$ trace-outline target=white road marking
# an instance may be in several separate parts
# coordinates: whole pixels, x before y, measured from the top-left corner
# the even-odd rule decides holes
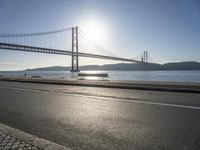
[[[183,108],[187,109],[191,109],[200,110],[200,106],[194,106],[186,105],[176,104],[164,103],[149,101],[134,99],[127,100],[127,99],[120,98],[116,98],[101,96],[103,97],[99,96],[93,96],[78,94],[63,93],[59,92],[61,93],[56,93],[52,91],[39,90],[31,89],[20,88],[7,86],[0,86],[0,88],[5,88],[15,90],[27,92],[45,93],[49,94],[49,93],[51,94],[68,96],[72,96],[88,98],[95,99],[107,100],[124,102],[135,103],[142,104],[153,105],[169,107]]]

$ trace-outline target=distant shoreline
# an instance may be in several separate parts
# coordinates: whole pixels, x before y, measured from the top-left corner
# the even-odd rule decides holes
[[[82,71],[119,71],[117,72],[122,71],[122,72],[125,71],[167,71],[165,72],[169,71],[171,72],[172,71],[200,71],[200,70],[79,70]],[[36,71],[41,72],[45,71],[49,72],[47,71],[51,72],[66,71],[71,71],[69,70],[36,70],[32,69],[34,70],[30,69],[32,70],[24,70],[14,71],[16,70],[12,71],[0,71],[1,74],[1,72],[4,73],[12,72],[10,73],[15,72],[38,72]]]
[[[80,66],[80,70],[83,71],[123,71],[196,71],[200,70],[200,63],[198,62],[194,62],[190,61],[192,62],[177,62],[161,64],[151,63],[147,64],[141,63],[121,63],[115,64],[97,65],[90,65]],[[67,66],[68,67],[62,66],[50,66],[52,67],[48,67],[36,68],[33,69],[19,70],[15,72],[35,71],[70,71],[71,67]],[[0,71],[1,72],[13,72],[15,71]]]

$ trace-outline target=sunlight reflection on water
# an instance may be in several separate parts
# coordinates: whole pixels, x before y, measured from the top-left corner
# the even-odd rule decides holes
[[[200,83],[200,71],[81,71],[81,73],[108,73],[109,77],[108,80],[125,80],[144,81],[152,81],[180,82],[189,82]],[[59,79],[62,79],[66,80],[71,79],[76,80],[78,77],[77,73],[72,73],[68,71],[26,71],[27,77],[30,77],[34,75],[39,75],[43,77],[41,78]],[[24,71],[20,71],[18,72],[0,72],[0,75],[12,77],[23,77],[25,72]],[[94,80],[97,78],[90,77],[87,79]]]

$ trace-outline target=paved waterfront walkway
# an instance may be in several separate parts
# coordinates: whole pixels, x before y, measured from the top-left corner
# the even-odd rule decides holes
[[[0,150],[70,150],[69,148],[62,146],[52,142],[48,141],[44,139],[39,138],[35,136],[24,132],[10,127],[0,123]]]
[[[41,150],[41,148],[39,148],[33,145],[26,143],[23,141],[21,141],[16,138],[12,136],[7,135],[2,133],[0,133],[0,149],[17,149],[22,150],[20,149],[24,150],[22,149],[33,150]]]

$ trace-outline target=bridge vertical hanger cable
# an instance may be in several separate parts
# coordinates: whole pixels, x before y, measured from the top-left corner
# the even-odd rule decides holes
[[[99,50],[100,51],[108,55],[109,56],[111,56],[118,57],[118,56],[110,52],[101,46],[96,42],[93,40],[86,34],[81,30],[79,28],[78,32],[79,30],[79,35],[89,43]]]
[[[113,60],[132,62],[142,62],[135,60],[126,58],[122,58],[115,55],[108,51],[104,48],[91,39],[83,32],[79,30],[78,31],[78,27],[73,27],[73,28],[69,28],[58,30],[47,32],[28,33],[22,34],[0,34],[0,47],[1,49],[10,50],[23,51],[30,52],[45,53],[63,55],[71,55],[72,57],[72,72],[78,72],[79,70],[79,56],[82,57],[95,58]],[[81,35],[84,39],[95,47],[102,52],[108,54],[106,55],[102,55],[86,53],[79,52],[78,43],[78,35]],[[72,47],[71,51],[65,49],[67,41],[65,31],[71,30],[72,29]],[[54,42],[52,42],[52,37],[58,39],[59,33],[61,37],[63,34],[63,44],[61,41],[61,50],[57,48],[57,40],[54,39]],[[42,42],[42,46],[40,46],[41,38],[46,38]],[[2,39],[5,40],[5,42],[2,42]],[[15,44],[15,40],[16,38],[16,42]]]
[[[43,32],[27,33],[23,33],[9,34],[8,33],[0,34],[0,37],[17,37],[30,36],[45,35],[56,33],[61,32],[67,31],[73,29],[71,28],[72,27],[58,30],[51,31]]]
[[[139,60],[143,57],[143,53],[131,59],[135,59],[135,60],[139,59]]]
[[[117,56],[111,53],[103,48],[98,44],[94,41],[89,38],[85,33],[81,31],[79,34],[81,37],[93,46],[98,50],[109,56],[116,56],[117,58]]]
[[[26,45],[33,46],[37,45],[37,47],[40,47],[42,45],[40,41],[41,41],[42,38],[46,36],[46,37],[48,41],[44,40],[43,42],[47,43],[49,45],[43,44],[43,47],[56,48],[56,43],[54,43],[52,41],[52,34],[55,34],[71,30],[71,26],[70,28],[66,28],[58,30],[43,32],[26,33],[17,33],[13,34],[5,33],[0,34],[0,42],[2,43],[6,43],[22,45]],[[57,35],[54,35],[54,39],[56,36]],[[53,40],[56,42],[55,39]],[[28,41],[28,45],[27,43]],[[47,46],[44,46],[45,45]]]

